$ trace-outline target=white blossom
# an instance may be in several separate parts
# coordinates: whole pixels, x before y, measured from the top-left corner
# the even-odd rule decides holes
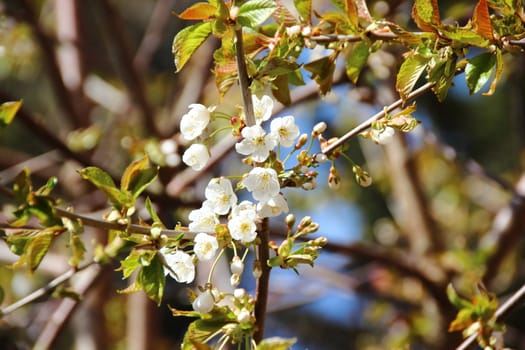
[[[274,149],[277,145],[277,140],[274,135],[266,133],[260,125],[255,125],[243,128],[241,133],[243,137],[243,140],[235,145],[236,151],[243,155],[251,155],[254,161],[259,162],[263,162],[268,158],[270,150]]]
[[[256,226],[255,222],[252,217],[241,215],[232,217],[228,222],[228,228],[233,239],[238,240],[244,243],[248,243],[253,241],[256,237]]]
[[[219,224],[219,221],[216,214],[205,200],[201,208],[197,209],[191,211],[188,217],[191,223],[188,226],[190,231],[195,232],[214,232],[216,225]]]
[[[160,253],[162,254],[167,265],[164,268],[165,275],[169,275],[168,274],[178,282],[183,283],[190,283],[194,280],[195,274],[195,268],[192,257],[188,254],[184,252],[180,251],[171,252],[165,248],[161,248]]]
[[[295,120],[293,116],[287,116],[283,117],[275,118],[271,123],[270,127],[271,135],[273,135],[283,147],[291,147],[295,145],[295,140],[299,135],[300,131],[298,127],[295,123]]]
[[[231,214],[232,214],[232,217],[240,216],[249,217],[253,219],[254,221],[257,217],[256,206],[251,202],[247,200],[243,201],[237,205],[233,206]]]
[[[195,299],[192,304],[193,309],[198,312],[202,314],[205,313],[212,311],[214,306],[215,302],[214,298],[212,294],[209,290],[206,290],[198,295]]]
[[[199,144],[192,144],[184,153],[182,158],[184,163],[192,168],[193,170],[198,171],[204,167],[208,161],[210,157],[208,150],[205,145]]]
[[[391,127],[387,126],[385,128],[381,130],[373,129],[371,130],[370,135],[373,141],[380,144],[384,145],[390,142],[395,134],[395,130]]]
[[[240,323],[246,323],[250,321],[251,320],[251,316],[250,312],[246,309],[243,308],[239,313],[237,316],[237,321]]]
[[[210,112],[208,108],[201,104],[189,104],[190,111],[182,116],[180,124],[180,129],[182,134],[185,139],[189,141],[193,140],[202,134],[202,133],[207,126],[210,120]]]
[[[212,208],[215,213],[221,215],[227,214],[232,206],[237,202],[237,198],[233,190],[230,180],[223,178],[218,179],[216,178],[210,181],[207,186],[205,190],[205,196],[207,200],[207,205]]]
[[[198,259],[202,261],[206,261],[212,259],[215,255],[218,249],[218,242],[216,237],[209,235],[205,233],[198,233],[194,239],[195,244],[194,245],[194,252]]]
[[[277,216],[283,213],[288,213],[289,210],[288,205],[285,199],[281,194],[277,194],[277,195],[271,198],[265,202],[261,202],[257,204],[257,210],[258,214],[262,217],[268,217]]]
[[[256,167],[249,172],[247,176],[243,179],[243,183],[247,190],[253,193],[252,194],[253,198],[261,202],[266,202],[279,193],[280,187],[277,174],[274,169],[268,168]]]
[[[271,117],[274,104],[273,99],[265,94],[260,100],[256,95],[252,95],[252,100],[255,118],[257,124],[259,125],[263,122],[266,121]]]

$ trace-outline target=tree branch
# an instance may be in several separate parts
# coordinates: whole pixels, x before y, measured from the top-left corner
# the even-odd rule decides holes
[[[258,255],[258,259],[260,262],[261,272],[261,276],[257,279],[255,308],[254,313],[256,321],[256,330],[254,337],[255,342],[258,343],[263,339],[264,335],[265,319],[268,300],[270,272],[272,270],[268,264],[269,256],[269,237],[270,233],[269,218],[263,218],[260,231],[258,234],[260,241],[257,246]]]
[[[244,50],[242,28],[240,27],[235,30],[236,63],[237,61],[239,83],[242,96],[244,109],[246,119],[246,123],[249,127],[255,125],[255,118],[250,88],[249,89],[250,83],[245,60],[244,54]]]

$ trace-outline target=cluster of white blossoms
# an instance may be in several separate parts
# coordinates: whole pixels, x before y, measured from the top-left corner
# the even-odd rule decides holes
[[[200,104],[191,104],[189,112],[183,115],[180,124],[180,128],[183,138],[188,141],[192,141],[201,136],[208,125],[210,121],[213,108],[208,108]],[[205,166],[209,159],[210,155],[206,145],[199,143],[193,143],[184,153],[182,159],[185,164],[197,171],[201,170]]]

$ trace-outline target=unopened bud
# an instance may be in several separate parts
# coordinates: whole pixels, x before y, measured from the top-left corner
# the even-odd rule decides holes
[[[312,218],[310,216],[306,216],[302,218],[299,224],[298,229],[299,230],[303,229],[312,224]]]
[[[230,285],[233,287],[237,287],[240,283],[240,274],[235,273],[230,276]]]
[[[328,241],[326,237],[318,237],[313,241],[313,245],[320,247],[324,246],[326,245]]]
[[[253,273],[254,278],[258,279],[261,277],[262,273],[262,269],[261,264],[259,260],[255,260],[253,264],[252,275]]]
[[[301,134],[295,146],[295,149],[299,149],[301,148],[307,143],[308,139],[308,135],[306,133],[302,133],[304,134]]]
[[[323,153],[318,153],[314,155],[314,160],[319,163],[323,163],[327,161],[328,159],[328,157]]]
[[[243,299],[246,294],[246,293],[245,289],[241,288],[238,288],[234,290],[233,294],[236,299]]]
[[[153,227],[150,229],[150,233],[152,238],[155,239],[159,238],[160,235],[162,231],[161,227],[156,226],[158,227]]]
[[[239,11],[239,7],[235,6],[232,6],[229,13],[231,19],[236,20],[238,16]]]
[[[250,321],[251,317],[251,315],[249,311],[245,309],[242,309],[237,316],[237,321],[240,323],[246,323]]]
[[[315,137],[323,133],[327,128],[327,124],[324,122],[319,122],[313,127],[312,134]]]
[[[291,229],[294,225],[296,220],[294,215],[292,214],[288,214],[285,219],[286,224],[289,229]]]
[[[244,264],[240,258],[239,256],[234,256],[230,265],[231,272],[234,274],[236,274],[241,275],[244,269]]]

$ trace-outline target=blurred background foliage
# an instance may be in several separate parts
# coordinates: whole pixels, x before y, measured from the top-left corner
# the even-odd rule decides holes
[[[444,103],[438,103],[431,93],[419,99],[416,116],[422,123],[413,133],[397,136],[391,144],[382,147],[362,138],[350,141],[348,153],[354,161],[370,171],[375,183],[363,189],[354,182],[350,163],[339,161],[339,170],[344,181],[337,191],[330,190],[325,182],[327,171],[322,169],[315,192],[288,191],[290,206],[297,216],[310,215],[322,226],[320,231],[330,242],[314,269],[303,269],[299,276],[289,272],[272,271],[267,335],[298,336],[297,349],[449,349],[460,340],[460,334],[447,332],[448,325],[457,311],[446,299],[445,286],[451,281],[461,295],[472,296],[479,281],[503,298],[525,281],[523,241],[525,209],[524,148],[524,120],[523,55],[506,55],[504,76],[494,96],[469,96],[461,75]],[[167,226],[186,221],[186,213],[202,200],[202,188],[210,177],[236,167],[237,156],[226,154],[212,172],[192,179],[179,163],[185,145],[178,133],[178,121],[190,103],[219,104],[210,60],[218,42],[209,39],[181,73],[175,75],[171,47],[174,35],[188,24],[175,16],[194,2],[185,0],[129,1],[119,0],[1,0],[0,5],[0,101],[23,100],[23,108],[11,126],[0,131],[0,185],[10,186],[17,173],[27,165],[38,185],[52,175],[59,177],[58,195],[80,213],[103,214],[107,198],[80,180],[76,170],[88,165],[100,166],[117,178],[129,161],[144,153],[161,166],[159,180],[148,193]],[[126,285],[113,270],[117,265],[101,269],[88,285],[70,285],[76,290],[85,290],[81,303],[49,297],[0,320],[0,348],[21,350],[39,344],[53,344],[53,349],[177,349],[188,320],[172,317],[164,305],[158,308],[141,294],[122,296],[114,292]],[[402,48],[387,44],[371,55],[356,87],[341,77],[331,93],[321,100],[310,83],[300,88],[306,97],[279,113],[294,114],[305,132],[320,120],[329,123],[328,137],[341,135],[397,98],[393,92],[396,70],[401,62]],[[8,267],[16,259],[0,241],[0,284],[5,291],[4,305],[14,302],[67,269],[66,242],[55,245],[34,276]],[[374,17],[387,18],[403,27],[416,29],[409,16],[412,1],[366,1]],[[471,15],[475,1],[439,1],[443,22],[464,24]],[[525,349],[523,310],[518,309],[507,319],[506,346]],[[168,283],[165,304],[187,309],[185,287]],[[236,87],[220,102],[222,110],[231,111],[241,101]],[[0,223],[11,220],[12,204],[7,196],[0,196]],[[108,233],[86,228],[86,241],[103,241]],[[320,13],[331,7],[329,1],[317,0],[313,7]],[[276,219],[272,232],[277,240],[283,228]],[[49,316],[62,321],[53,329]],[[323,51],[305,53],[306,60]]]

